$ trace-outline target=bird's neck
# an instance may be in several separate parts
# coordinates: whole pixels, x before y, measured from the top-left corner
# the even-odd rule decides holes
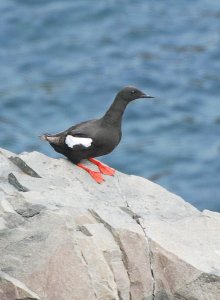
[[[103,118],[104,122],[110,125],[119,125],[120,127],[121,123],[122,117],[126,107],[128,103],[124,100],[116,96],[115,100],[113,102],[105,114]]]

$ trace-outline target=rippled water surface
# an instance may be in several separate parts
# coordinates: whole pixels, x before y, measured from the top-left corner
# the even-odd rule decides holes
[[[201,209],[207,208],[220,211],[220,0],[181,1],[111,0],[101,1],[77,0],[1,0],[0,5],[0,66],[0,146],[16,152],[38,150],[51,156],[58,157],[51,147],[37,139],[39,133],[60,131],[80,121],[101,116],[112,100],[118,89],[127,84],[132,84],[157,97],[154,101],[136,101],[129,106],[124,117],[123,130],[123,139],[119,147],[110,155],[103,157],[103,161],[110,164],[120,171],[143,176],[151,179],[183,197]]]

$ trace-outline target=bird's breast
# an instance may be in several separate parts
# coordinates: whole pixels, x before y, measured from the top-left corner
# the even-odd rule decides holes
[[[119,131],[107,130],[101,134],[95,139],[95,143],[94,143],[96,148],[101,154],[98,155],[104,155],[109,153],[114,150],[115,147],[119,144],[121,137],[121,132]]]

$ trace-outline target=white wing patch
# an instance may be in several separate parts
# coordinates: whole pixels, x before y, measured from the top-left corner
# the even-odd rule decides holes
[[[92,139],[90,138],[76,137],[70,136],[72,135],[67,135],[66,140],[65,138],[65,143],[66,143],[68,147],[72,148],[77,145],[83,145],[85,147],[90,147],[92,142]]]

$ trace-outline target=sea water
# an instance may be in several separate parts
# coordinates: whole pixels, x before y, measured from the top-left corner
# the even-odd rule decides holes
[[[171,191],[180,195],[200,209],[208,209],[220,211],[220,1],[183,1],[110,0],[102,1],[76,0],[0,0],[0,67],[0,146],[16,152],[37,150],[54,157],[58,156],[49,145],[40,141],[37,136],[43,133],[57,133],[78,122],[102,116],[119,89],[129,83],[156,97],[154,100],[138,100],[129,105],[124,116],[123,125],[123,138],[118,148],[102,160],[122,172],[144,176],[153,180]]]

